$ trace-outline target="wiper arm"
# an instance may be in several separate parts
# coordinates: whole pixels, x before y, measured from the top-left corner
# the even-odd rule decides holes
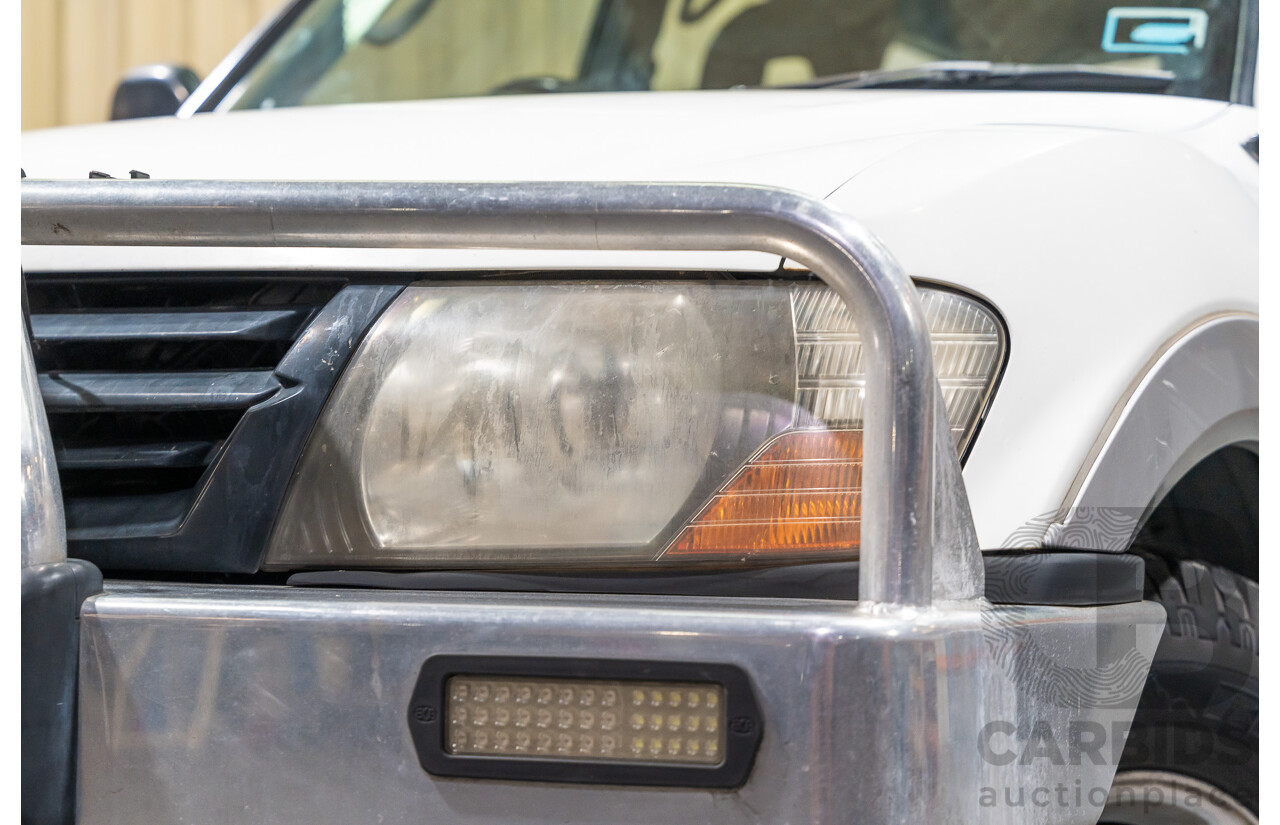
[[[888,89],[950,89],[959,88],[1084,91],[1124,91],[1158,93],[1166,92],[1176,79],[1176,75],[1168,71],[1135,71],[1083,64],[994,63],[985,61],[957,61],[932,62],[901,70],[875,70],[821,77],[804,82],[774,88]]]

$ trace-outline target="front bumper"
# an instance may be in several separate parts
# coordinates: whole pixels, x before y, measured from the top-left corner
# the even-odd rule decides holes
[[[86,597],[101,590],[102,574],[91,564],[78,560],[65,560],[24,567],[21,574],[22,820],[26,825],[60,825],[74,820],[76,775],[74,730],[79,629],[78,613]]]
[[[808,600],[471,593],[379,592],[271,587],[109,584],[107,592],[86,602],[82,622],[80,710],[80,820],[84,823],[194,822],[508,822],[672,823],[997,822],[1093,823],[1098,817],[1165,618],[1157,605],[1138,603],[1092,608],[963,606],[901,611]],[[754,683],[765,731],[747,782],[735,790],[602,786],[439,778],[420,767],[405,717],[418,671],[427,656],[450,653],[725,663],[740,666]]]
[[[188,181],[25,182],[22,239],[28,244],[361,248],[757,251],[784,257],[812,270],[843,297],[861,334],[869,369],[865,396],[858,603],[734,598],[349,591],[279,587],[112,584],[83,608],[81,644],[79,812],[82,823],[259,822],[918,823],[1093,823],[1101,810],[1165,618],[1162,608],[1137,602],[1101,607],[993,607],[984,600],[983,564],[933,367],[927,326],[910,280],[878,239],[848,216],[794,192],[735,185],[552,182],[519,184],[299,183]],[[422,770],[408,726],[408,703],[423,661],[435,654],[715,663],[738,667],[752,682],[764,731],[746,782],[731,791],[438,778]],[[253,553],[262,549],[230,541],[227,552]]]

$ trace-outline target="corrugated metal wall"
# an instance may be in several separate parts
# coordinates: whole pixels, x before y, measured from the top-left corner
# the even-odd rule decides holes
[[[106,120],[116,83],[127,68],[145,63],[166,62],[189,64],[202,78],[261,19],[276,10],[283,0],[22,0],[22,128],[29,129]]]

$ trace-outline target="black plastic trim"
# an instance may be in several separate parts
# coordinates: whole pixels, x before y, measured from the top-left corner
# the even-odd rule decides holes
[[[78,617],[83,600],[102,590],[102,576],[94,565],[77,559],[23,569],[21,578],[22,600],[21,638],[22,822],[27,825],[68,825],[75,821],[76,702],[79,637]]]
[[[1230,102],[1251,106],[1255,106],[1255,88],[1259,34],[1259,3],[1255,0],[1242,0],[1237,45],[1236,63],[1233,73]]]
[[[293,574],[287,581],[290,586],[347,587],[416,590],[569,593],[727,597],[799,598],[852,601],[858,591],[858,561],[733,570],[668,569],[661,571],[605,572],[547,572],[441,571],[399,572],[363,570],[308,571]],[[1143,597],[1143,565],[1139,557],[1123,554],[1078,552],[1034,551],[984,554],[987,599],[996,604],[1071,606],[1093,606],[1141,601]]]
[[[345,287],[323,307],[271,374],[283,389],[246,410],[201,482],[195,502],[180,522],[155,535],[112,535],[110,529],[92,536],[71,534],[70,551],[108,570],[182,570],[204,572],[250,573],[258,571],[269,533],[297,460],[324,405],[348,361],[375,320],[404,287],[400,285],[358,285]]]
[[[64,503],[68,524],[76,526],[68,528],[68,544],[82,549],[81,555],[90,554],[93,543],[114,539],[144,539],[170,534],[180,529],[183,519],[193,505],[196,495],[196,490],[178,490],[152,494],[105,497],[83,497],[67,498]]]
[[[1067,552],[1043,550],[1034,551],[988,554],[984,556],[987,599],[995,604],[1028,604],[1062,606],[1097,606],[1142,601],[1144,592],[1144,562],[1137,555],[1114,553]]]
[[[599,659],[446,655],[431,656],[423,664],[407,712],[407,721],[422,767],[432,775],[486,779],[707,788],[734,788],[746,782],[763,733],[763,720],[749,677],[737,666],[725,664]],[[461,675],[695,682],[721,684],[725,689],[726,742],[723,762],[716,767],[662,765],[631,762],[606,763],[537,758],[513,759],[448,754],[444,748],[445,720],[445,685],[449,676]]]
[[[282,387],[269,369],[238,372],[204,371],[174,373],[128,373],[60,372],[38,375],[39,385],[46,411],[53,412],[76,410],[148,410],[153,411],[235,409],[247,408],[268,398]]]
[[[62,469],[100,468],[123,469],[142,467],[199,467],[206,466],[211,456],[220,447],[220,442],[208,441],[170,441],[153,444],[55,448],[56,464]]]
[[[310,312],[307,308],[220,311],[150,312],[93,312],[42,314],[30,317],[33,335],[36,339],[52,341],[89,341],[222,340],[289,341]]]
[[[709,570],[693,568],[640,571],[551,572],[547,571],[506,572],[502,571],[427,571],[401,572],[366,570],[309,571],[295,573],[286,580],[289,586],[342,587],[444,591],[517,592],[784,598],[852,599],[858,591],[858,563],[853,561],[733,570]]]
[[[247,46],[231,66],[220,76],[215,78],[212,74],[191,94],[193,98],[200,96],[199,102],[194,105],[194,113],[184,104],[176,114],[180,117],[188,117],[192,114],[213,111],[242,78],[247,74],[314,0],[290,0],[288,5],[283,8],[254,41]],[[212,87],[206,94],[201,91],[209,83]]]

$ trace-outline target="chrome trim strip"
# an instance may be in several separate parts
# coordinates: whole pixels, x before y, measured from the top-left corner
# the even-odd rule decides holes
[[[941,415],[927,327],[913,286],[889,251],[860,223],[818,201],[796,193],[759,186],[667,183],[338,183],[97,180],[89,182],[23,181],[23,243],[49,245],[468,248],[757,251],[781,255],[813,270],[844,299],[861,331],[869,354],[860,598],[865,601],[912,607],[928,606],[934,597],[979,598],[982,592],[980,559],[958,465]],[[934,579],[935,503],[938,510],[938,582]]]
[[[230,270],[351,272],[353,277],[369,279],[383,272],[410,271],[458,272],[463,271],[553,269],[562,271],[585,270],[757,272],[769,274],[778,270],[779,257],[760,253],[607,251],[382,249],[271,247],[129,247],[27,246],[22,248],[22,266],[27,273],[52,273],[213,272]]]

